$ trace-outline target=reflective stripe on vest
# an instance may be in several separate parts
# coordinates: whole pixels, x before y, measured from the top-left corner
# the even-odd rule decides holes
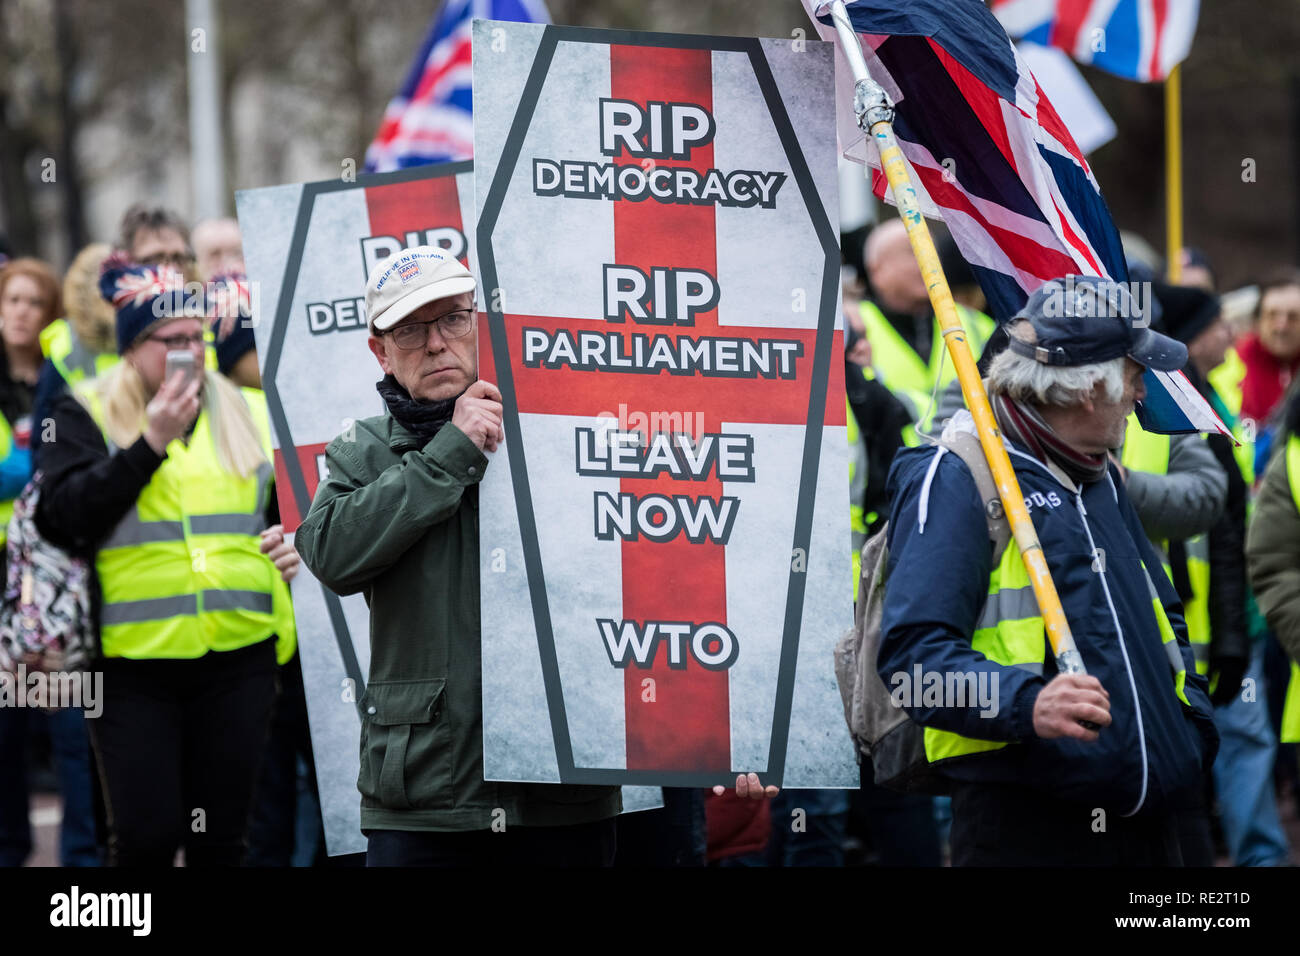
[[[1046,632],[1023,560],[1014,544],[1007,547],[990,577],[988,595],[971,640],[972,648],[995,663],[1022,667],[1041,676],[1047,653]],[[947,759],[1000,749],[1007,746],[1006,742],[970,738],[948,731],[926,727],[923,735],[927,759],[932,763]]]
[[[989,592],[971,640],[972,648],[995,663],[1022,668],[1041,676],[1049,651],[1044,623],[1021,555],[1013,542],[1005,550],[999,563],[990,576]],[[1007,742],[969,738],[952,732],[926,727],[923,733],[927,758],[931,763],[1000,749],[1009,746]],[[1162,641],[1173,672],[1175,693],[1183,703],[1187,703],[1184,689],[1186,674],[1175,633],[1160,601],[1148,571],[1147,580]]]
[[[243,610],[270,615],[273,609],[273,595],[263,591],[218,590],[206,589],[198,595],[192,594],[169,597],[115,602],[104,607],[102,615],[102,623],[107,626],[121,624],[160,620],[182,615],[198,614],[199,596],[202,600],[205,611]]]
[[[185,522],[168,520],[141,520],[138,502],[131,507],[101,546],[100,550],[169,541],[185,541]],[[190,516],[189,529],[191,535],[259,535],[265,526],[265,514],[220,513]],[[265,505],[267,499],[267,487],[273,476],[272,465],[264,462],[256,469],[257,497]]]
[[[1208,534],[1202,533],[1184,542],[1188,578],[1193,596],[1184,604],[1184,616],[1195,659],[1197,673],[1205,677],[1209,672],[1210,641],[1212,637],[1209,612],[1210,572]]]
[[[1176,693],[1181,702],[1189,707],[1191,706],[1185,694],[1186,669],[1176,635],[1160,600],[1157,590],[1149,572],[1144,568],[1150,598],[1152,602],[1163,645],[1174,675]]]
[[[168,446],[167,455],[135,502],[98,550],[96,565],[102,589],[101,638],[105,657],[152,658],[196,658],[212,650],[234,650],[263,640],[277,629],[277,569],[259,549],[271,479],[269,421],[262,393],[244,388],[244,394],[268,460],[243,479],[221,468],[206,412],[201,412],[188,445],[177,439]],[[97,423],[104,430],[103,414],[92,386],[78,388]]]

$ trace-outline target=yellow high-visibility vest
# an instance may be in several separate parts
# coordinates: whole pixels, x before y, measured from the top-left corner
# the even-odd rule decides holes
[[[1209,373],[1207,380],[1222,401],[1227,411],[1233,420],[1231,424],[1233,434],[1239,443],[1234,449],[1234,456],[1249,489],[1254,483],[1254,461],[1258,422],[1241,420],[1242,389],[1246,368],[1235,349],[1229,349],[1223,362]]]
[[[1290,679],[1286,695],[1282,719],[1280,739],[1282,743],[1300,743],[1300,665],[1292,660]],[[1300,513],[1300,437],[1293,435],[1288,438],[1286,449],[1286,466],[1289,486],[1294,504]]]
[[[102,590],[101,641],[104,657],[193,659],[212,651],[233,651],[278,634],[278,658],[288,660],[295,640],[291,611],[286,622],[284,610],[288,593],[274,564],[259,550],[272,474],[269,418],[262,392],[242,388],[268,459],[247,479],[232,474],[220,466],[207,413],[201,411],[188,444],[178,438],[169,444],[166,457],[134,503],[100,547],[95,560]],[[87,383],[77,389],[108,441],[103,412],[94,390]]]
[[[14,498],[0,500],[0,549],[7,543],[7,529],[14,510]],[[4,415],[0,414],[0,460],[7,458],[13,449],[13,436],[11,428]]]
[[[872,363],[877,379],[892,391],[906,391],[927,395],[931,394],[937,381],[941,389],[956,377],[955,367],[950,360],[945,360],[945,349],[938,323],[932,320],[932,345],[928,364],[922,361],[918,353],[899,333],[874,303],[864,300],[861,304],[861,314],[872,353]],[[995,322],[987,315],[959,305],[957,309],[973,356],[977,359],[996,327]]]
[[[971,638],[971,647],[995,663],[1022,668],[1041,676],[1048,653],[1044,621],[1019,549],[1013,545],[1007,548],[991,574],[987,598]],[[923,734],[926,754],[930,763],[998,750],[1008,746],[1008,742],[969,738],[953,732],[926,727]],[[1162,642],[1174,676],[1174,691],[1179,700],[1188,705],[1185,693],[1186,672],[1175,634],[1147,570],[1143,566]]]
[[[69,387],[73,387],[87,379],[103,375],[117,364],[119,357],[114,353],[94,353],[79,339],[68,319],[57,319],[40,332],[39,339],[43,355],[50,360]]]
[[[853,579],[853,597],[857,600],[861,570],[861,550],[866,540],[867,530],[863,504],[867,482],[868,460],[857,422],[851,406],[846,399],[847,435],[850,448],[849,465],[850,515]]]
[[[1208,600],[1210,571],[1207,534],[1203,533],[1188,539],[1185,543],[1188,576],[1193,595],[1184,602],[1184,616],[1199,675],[1206,675],[1209,670],[1209,652],[1211,636]],[[1170,451],[1170,437],[1142,429],[1135,414],[1129,414],[1121,460],[1126,469],[1157,475],[1167,475]],[[1173,578],[1168,556],[1168,542],[1156,542],[1167,575],[1172,583]]]

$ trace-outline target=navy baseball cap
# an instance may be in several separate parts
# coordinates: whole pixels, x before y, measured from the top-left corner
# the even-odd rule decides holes
[[[1030,321],[1038,341],[1033,345],[1008,335],[1009,347],[1016,353],[1047,365],[1072,366],[1103,362],[1125,356],[1148,368],[1160,371],[1177,371],[1187,363],[1187,350],[1185,344],[1150,329],[1150,305],[1145,308],[1131,293],[1127,283],[1090,276],[1069,275],[1047,282],[1031,295],[1023,308],[1012,318]]]

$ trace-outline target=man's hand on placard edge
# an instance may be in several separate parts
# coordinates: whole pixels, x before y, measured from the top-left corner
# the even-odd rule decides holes
[[[502,424],[503,407],[501,394],[495,385],[479,379],[471,384],[465,393],[458,398],[455,404],[451,423],[461,431],[482,451],[495,452],[500,442],[504,441],[504,432]]]
[[[763,787],[757,774],[752,772],[747,774],[739,774],[736,779],[735,788],[736,795],[743,799],[772,799],[779,793],[779,788],[775,786]],[[722,795],[726,788],[721,785],[715,785],[712,792],[716,795]]]

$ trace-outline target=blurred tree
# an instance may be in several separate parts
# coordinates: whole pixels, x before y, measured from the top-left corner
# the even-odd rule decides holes
[[[1300,158],[1300,101],[1296,97],[1295,51],[1300,44],[1300,0],[1274,0],[1266,5],[1248,0],[1222,0],[1202,4],[1192,52],[1182,67],[1184,200],[1185,243],[1203,249],[1212,261],[1223,289],[1253,280],[1274,265],[1297,262],[1300,203],[1296,169]],[[1165,253],[1164,150],[1164,92],[1161,84],[1135,84],[1083,66],[1085,76],[1114,118],[1118,129],[1117,137],[1089,159],[1118,225],[1141,233],[1158,250]]]
[[[80,126],[81,112],[73,107],[70,87],[80,58],[80,45],[74,19],[74,0],[54,0],[54,43],[58,69],[58,79],[54,114],[59,124],[56,155],[63,200],[64,228],[69,249],[74,253],[88,242],[80,171],[75,146]]]
[[[53,38],[31,3],[20,0],[0,0],[0,120],[4,128],[0,136],[0,204],[5,214],[4,228],[15,251],[20,254],[36,254],[38,250],[35,188],[40,182],[41,160],[53,155],[54,130],[49,121],[55,110],[51,90],[56,84],[47,69],[52,59]]]

